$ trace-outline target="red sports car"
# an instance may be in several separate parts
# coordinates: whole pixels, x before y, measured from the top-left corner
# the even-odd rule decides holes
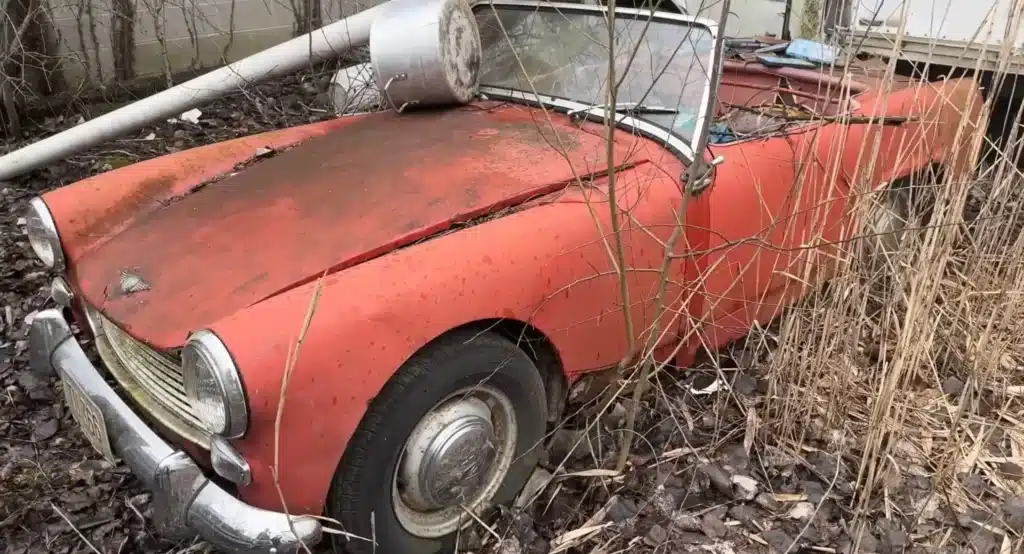
[[[33,366],[60,374],[70,410],[101,455],[122,459],[154,493],[154,517],[165,534],[197,534],[223,549],[278,553],[322,540],[322,514],[340,521],[352,552],[423,554],[448,550],[468,515],[514,498],[534,470],[547,429],[558,419],[567,386],[587,373],[615,366],[628,350],[608,199],[610,174],[614,173],[635,342],[644,344],[657,312],[653,306],[666,256],[671,260],[658,346],[679,351],[674,363],[685,368],[701,344],[721,345],[768,319],[834,271],[829,251],[860,227],[851,210],[853,190],[865,181],[883,189],[936,166],[959,169],[971,156],[955,140],[980,112],[979,90],[972,80],[898,84],[887,91],[865,70],[834,79],[825,72],[723,58],[715,24],[679,14],[619,8],[615,17],[621,105],[603,106],[608,31],[606,7],[517,0],[485,0],[472,6],[482,46],[479,97],[456,108],[356,114],[188,150],[118,169],[49,192],[30,203],[29,238],[38,257],[57,274],[51,290],[60,307],[41,312],[32,323]],[[93,333],[104,367],[94,367],[69,331],[71,318]],[[710,171],[705,190],[682,202],[697,181],[685,174],[696,158]],[[882,154],[870,161],[860,158],[861,145],[877,140]],[[617,129],[609,148],[603,121],[613,111]],[[667,240],[681,223],[683,232],[670,253]]]

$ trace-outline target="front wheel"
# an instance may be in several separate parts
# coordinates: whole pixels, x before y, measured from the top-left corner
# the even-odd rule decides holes
[[[542,377],[531,359],[510,341],[492,333],[455,332],[424,348],[399,369],[375,398],[346,449],[328,500],[328,514],[341,522],[345,532],[376,541],[376,550],[371,542],[357,539],[335,539],[335,545],[350,553],[427,554],[453,551],[459,530],[473,519],[466,511],[479,514],[495,505],[510,502],[525,484],[537,463],[545,430],[547,405]]]

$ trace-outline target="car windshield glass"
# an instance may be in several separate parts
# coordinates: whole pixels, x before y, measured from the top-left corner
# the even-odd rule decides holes
[[[476,15],[483,47],[481,85],[563,98],[589,105],[605,105],[609,43],[606,14],[602,11],[509,6],[486,4],[477,8]],[[616,102],[616,111],[644,120],[673,133],[692,144],[709,80],[714,40],[708,27],[676,20],[653,18],[647,13],[640,15],[617,14],[615,24],[616,81],[621,81]]]

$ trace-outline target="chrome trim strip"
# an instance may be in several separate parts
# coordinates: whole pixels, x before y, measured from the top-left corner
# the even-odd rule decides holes
[[[101,359],[109,372],[134,401],[152,418],[178,436],[203,448],[208,448],[210,436],[193,410],[185,392],[182,372],[179,364],[169,356],[156,351],[130,335],[97,311],[93,313],[103,332],[96,339],[96,345]]]
[[[555,11],[569,11],[606,13],[608,7],[604,5],[587,4],[541,0],[472,0],[470,6],[474,9],[478,6],[488,6],[531,7],[541,9],[549,9]],[[654,11],[643,8],[629,8],[616,6],[615,14],[640,15],[652,15],[656,18],[700,25],[716,31],[718,26],[716,21],[706,18],[666,11]]]
[[[567,114],[571,111],[582,115],[588,120],[601,122],[605,121],[607,110],[601,107],[590,107],[586,104],[545,95],[486,86],[480,86],[480,92],[488,99],[495,99],[519,102],[551,108],[560,113]],[[661,142],[663,146],[687,163],[693,163],[693,150],[687,143],[674,134],[656,125],[628,115],[615,113],[617,126],[622,126],[629,131],[634,131],[647,138]]]

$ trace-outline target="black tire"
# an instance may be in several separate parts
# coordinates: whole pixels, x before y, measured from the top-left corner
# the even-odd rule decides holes
[[[517,422],[516,452],[511,466],[495,498],[496,505],[512,501],[526,483],[537,464],[546,427],[547,404],[544,385],[540,373],[531,359],[512,342],[496,334],[468,331],[452,333],[425,347],[401,367],[372,402],[346,449],[334,479],[327,503],[328,515],[341,523],[345,532],[368,538],[376,534],[376,551],[369,542],[356,539],[348,540],[332,535],[336,551],[354,554],[431,554],[454,551],[457,532],[438,539],[425,539],[410,534],[397,519],[392,500],[392,480],[406,441],[421,418],[446,397],[459,389],[484,382],[506,394],[513,406]]]
[[[873,215],[875,219],[871,231],[876,234],[873,238],[874,245],[872,257],[887,257],[898,251],[902,244],[904,232],[907,226],[910,214],[909,195],[909,188],[901,182],[896,182],[891,185],[882,193],[879,205]]]
[[[904,247],[907,233],[912,231],[914,227],[922,224],[926,220],[934,192],[928,183],[938,178],[938,174],[934,168],[927,167],[900,177],[894,180],[882,191],[878,200],[879,204],[869,218],[867,229],[868,234],[866,260],[872,273],[876,273],[889,265],[891,259]]]

